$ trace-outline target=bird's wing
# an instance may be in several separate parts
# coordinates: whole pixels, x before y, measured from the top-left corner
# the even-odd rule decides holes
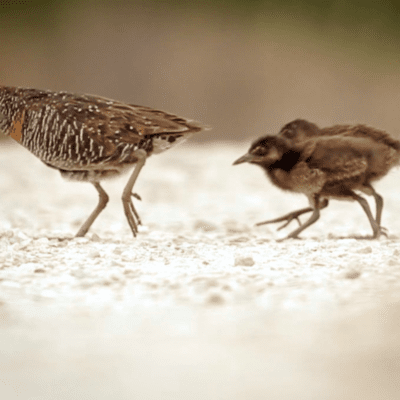
[[[306,147],[313,150],[306,161],[310,169],[318,169],[325,172],[326,182],[339,181],[355,177],[365,173],[368,167],[368,156],[366,153],[369,149],[365,146],[359,146],[360,139],[339,137],[333,138],[321,138],[315,139],[313,144]]]
[[[173,114],[143,106],[128,104],[98,96],[73,94],[66,92],[35,91],[30,95],[31,109],[38,112],[44,109],[51,110],[58,115],[60,121],[74,126],[76,130],[81,130],[94,139],[101,137],[112,141],[115,139],[121,142],[137,144],[145,136],[168,134],[168,135],[181,134],[200,131],[202,127],[199,123],[179,117]]]
[[[202,130],[200,125],[171,114],[146,107],[126,104],[97,96],[73,94],[66,92],[53,92],[34,89],[20,89],[27,109],[24,126],[32,136],[41,131],[41,139],[49,153],[57,156],[49,157],[45,161],[58,168],[69,168],[83,163],[83,159],[90,159],[91,166],[102,162],[110,157],[117,157],[120,151],[127,146],[134,149],[154,136],[173,135],[181,135]],[[68,154],[68,162],[62,160],[62,154]]]
[[[322,128],[320,131],[320,135],[323,136],[331,136],[341,134],[349,134],[350,131],[351,133],[352,127],[351,125],[334,125],[334,126]]]
[[[149,140],[152,136],[173,135],[180,135],[199,131],[203,128],[197,123],[159,110],[155,110],[148,107],[125,104],[121,102],[97,96],[72,94],[67,92],[53,92],[32,90],[25,95],[26,100],[29,104],[29,118],[32,123],[38,121],[48,129],[53,144],[58,141],[63,143],[58,144],[71,148],[73,153],[77,153],[76,147],[87,148],[98,146],[102,149],[101,158],[112,156],[115,152],[116,147],[126,145],[138,146],[140,142]]]
[[[357,125],[353,126],[346,132],[344,132],[344,135],[349,136],[363,138],[367,139],[368,138],[378,143],[381,143],[394,149],[399,152],[400,150],[400,141],[393,137],[385,131],[373,128],[362,124]]]
[[[136,122],[142,126],[146,135],[156,135],[165,133],[172,134],[178,134],[201,131],[204,127],[199,123],[193,120],[189,120],[164,111],[153,109],[149,107],[134,105],[130,104],[126,105],[131,109],[127,113],[132,116],[135,122]]]

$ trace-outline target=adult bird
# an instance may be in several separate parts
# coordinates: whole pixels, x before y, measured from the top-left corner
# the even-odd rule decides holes
[[[84,236],[110,199],[99,182],[105,179],[115,177],[134,168],[122,194],[124,211],[132,233],[136,236],[141,221],[132,201],[132,196],[139,198],[132,190],[138,176],[148,157],[166,150],[185,140],[194,133],[203,129],[199,123],[162,111],[143,106],[128,104],[98,96],[15,87],[0,86],[0,131],[25,147],[48,166],[59,170],[64,178],[92,183],[99,195],[99,201],[95,209],[80,228],[76,236]]]

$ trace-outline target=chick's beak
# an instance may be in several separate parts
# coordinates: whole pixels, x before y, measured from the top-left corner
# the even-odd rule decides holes
[[[247,162],[255,162],[257,157],[249,153],[246,153],[246,154],[242,156],[235,161],[234,161],[233,165],[236,165]]]

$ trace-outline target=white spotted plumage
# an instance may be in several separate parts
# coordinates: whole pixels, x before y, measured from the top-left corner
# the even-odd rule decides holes
[[[47,165],[60,171],[64,178],[87,181],[93,183],[100,195],[101,202],[106,203],[108,198],[99,183],[103,179],[116,176],[135,166],[140,171],[146,158],[166,150],[185,140],[188,136],[204,128],[196,122],[162,111],[143,106],[127,104],[97,96],[14,87],[0,86],[0,131],[19,142]],[[124,207],[127,218],[134,235],[137,231],[137,225],[140,221],[125,193]],[[77,236],[83,236],[94,221],[92,214],[79,231]],[[132,187],[138,173],[129,180],[127,187]],[[99,204],[93,213],[97,216],[102,209]]]

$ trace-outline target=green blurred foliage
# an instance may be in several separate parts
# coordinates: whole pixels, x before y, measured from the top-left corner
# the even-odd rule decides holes
[[[0,17],[9,17],[13,19],[13,28],[22,31],[33,28],[39,28],[46,31],[55,29],[57,25],[55,18],[57,14],[57,10],[64,2],[60,0],[12,1],[8,1],[0,0]]]
[[[0,77],[5,84],[94,93],[132,101],[137,97],[137,102],[195,117],[216,128],[214,132],[222,132],[218,138],[243,137],[242,133],[276,128],[284,120],[301,116],[327,125],[342,121],[365,121],[374,126],[385,126],[389,130],[397,131],[399,94],[398,69],[400,54],[400,0],[214,0],[210,1],[156,0],[64,0],[8,1],[0,0],[0,31],[2,54],[0,65]]]
[[[305,16],[317,25],[333,24],[342,26],[350,29],[355,25],[372,25],[382,30],[396,35],[400,33],[400,1],[396,0],[275,0],[216,0],[206,1],[194,0],[190,1],[178,0],[150,0],[144,1],[132,0],[98,0],[92,4],[106,4],[118,7],[121,3],[146,6],[152,5],[153,7],[185,10],[198,9],[213,12],[219,12],[240,18],[246,19],[272,12],[278,13],[281,11],[286,14]],[[82,4],[86,1],[65,0],[7,1],[0,0],[0,15],[18,16],[18,28],[23,29],[27,26],[35,25],[46,30],[56,28],[60,6],[67,4],[71,7],[75,3]]]

